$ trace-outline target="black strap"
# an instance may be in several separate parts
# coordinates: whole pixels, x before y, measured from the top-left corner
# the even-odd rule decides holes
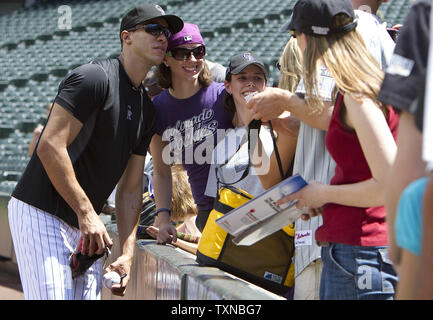
[[[279,168],[281,179],[284,180],[285,178],[285,177],[282,165],[281,160],[276,142],[276,140],[273,129],[271,121],[270,120],[268,121],[270,128],[271,134],[273,142],[274,148],[275,153]]]
[[[224,187],[235,193],[249,200],[253,199],[252,198],[246,194],[245,194],[240,191],[235,187],[228,185],[227,185]]]
[[[248,126],[247,136],[248,140],[248,164],[243,173],[241,177],[236,181],[229,183],[224,182],[224,183],[219,180],[218,173],[218,167],[219,166],[215,165],[215,171],[217,182],[217,197],[218,195],[218,190],[220,189],[220,185],[228,186],[229,185],[233,185],[239,182],[245,178],[249,173],[249,171],[251,164],[251,152],[253,152],[256,144],[257,144],[261,126],[261,121],[259,120],[252,120]],[[251,130],[254,129],[258,130],[257,138],[253,141],[251,141]],[[226,165],[231,158],[230,156],[225,162],[222,166]],[[238,148],[234,154],[236,154],[239,150],[241,148],[242,144],[240,144]]]

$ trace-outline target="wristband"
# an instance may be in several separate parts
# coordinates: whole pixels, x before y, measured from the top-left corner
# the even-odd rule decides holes
[[[169,216],[171,215],[171,210],[170,210],[166,208],[161,208],[157,210],[156,210],[155,214],[158,215],[159,212],[164,212],[162,211],[168,212]]]

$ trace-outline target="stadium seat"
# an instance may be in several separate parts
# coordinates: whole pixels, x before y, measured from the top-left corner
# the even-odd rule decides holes
[[[31,138],[33,129],[37,123],[45,122],[45,108],[55,97],[60,82],[65,75],[74,68],[93,59],[118,56],[120,52],[119,23],[122,15],[129,7],[140,2],[135,0],[73,0],[69,1],[51,0],[40,1],[28,8],[0,15],[0,29],[2,33],[0,40],[0,108],[0,177],[0,191],[11,192],[13,188],[19,175],[10,172],[22,173],[28,160],[26,149]],[[246,1],[218,0],[161,0],[160,5],[169,13],[175,13],[185,21],[197,24],[202,32],[207,48],[207,59],[226,65],[230,56],[241,51],[254,51],[262,57],[270,73],[268,81],[269,86],[279,77],[279,73],[274,66],[290,36],[279,33],[280,26],[288,20],[296,0],[250,0]],[[389,26],[403,22],[411,2],[406,0],[391,0],[381,5],[380,13]],[[72,9],[72,24],[70,30],[59,28],[59,17],[58,8],[65,3]]]

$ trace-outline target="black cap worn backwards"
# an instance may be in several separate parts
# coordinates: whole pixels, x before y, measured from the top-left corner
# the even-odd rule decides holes
[[[296,33],[303,33],[309,35],[325,36],[331,34],[346,33],[356,28],[357,22],[353,6],[350,0],[298,0],[294,6],[293,13],[288,22],[283,25],[280,30],[282,32],[290,32],[292,35]],[[351,18],[351,22],[344,26],[336,28],[332,28],[332,19],[339,14],[344,14]]]
[[[170,30],[172,34],[179,32],[183,27],[183,21],[178,16],[174,15],[166,15],[163,9],[159,5],[155,4],[146,4],[142,5],[138,5],[131,8],[122,18],[120,28],[120,33],[124,30],[128,30],[133,28],[138,24],[157,18],[164,18],[167,22]]]
[[[253,53],[249,52],[245,52],[245,53],[236,54],[230,58],[229,66],[226,70],[226,78],[228,74],[238,74],[248,66],[252,64],[258,66],[264,73],[266,77],[267,75],[267,71],[264,64],[260,58],[258,56]]]

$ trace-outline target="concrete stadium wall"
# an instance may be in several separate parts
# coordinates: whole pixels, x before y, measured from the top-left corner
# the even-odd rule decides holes
[[[195,261],[195,256],[171,245],[157,245],[154,240],[137,240],[131,274],[131,278],[129,282],[125,297],[113,296],[109,290],[103,288],[102,295],[102,300],[118,300],[122,299],[137,300],[271,300],[285,300],[283,298],[218,269],[210,267],[200,267]],[[6,194],[0,194],[0,256],[16,262],[12,243],[7,214],[7,206],[10,196]],[[112,254],[107,258],[106,265],[112,262],[120,253],[118,242],[117,225],[109,222],[105,225],[113,240]]]
[[[195,261],[195,256],[171,245],[157,245],[154,240],[138,240],[136,245],[134,259],[131,272],[131,278],[124,298],[120,298],[112,295],[110,291],[104,288],[102,292],[102,300],[108,300],[129,299],[134,300],[138,299],[155,300],[278,300],[285,300],[283,298],[218,269],[211,267],[201,267]],[[113,261],[119,254],[118,239],[116,225],[112,224],[106,226],[114,243],[111,256],[107,260],[107,265]]]

